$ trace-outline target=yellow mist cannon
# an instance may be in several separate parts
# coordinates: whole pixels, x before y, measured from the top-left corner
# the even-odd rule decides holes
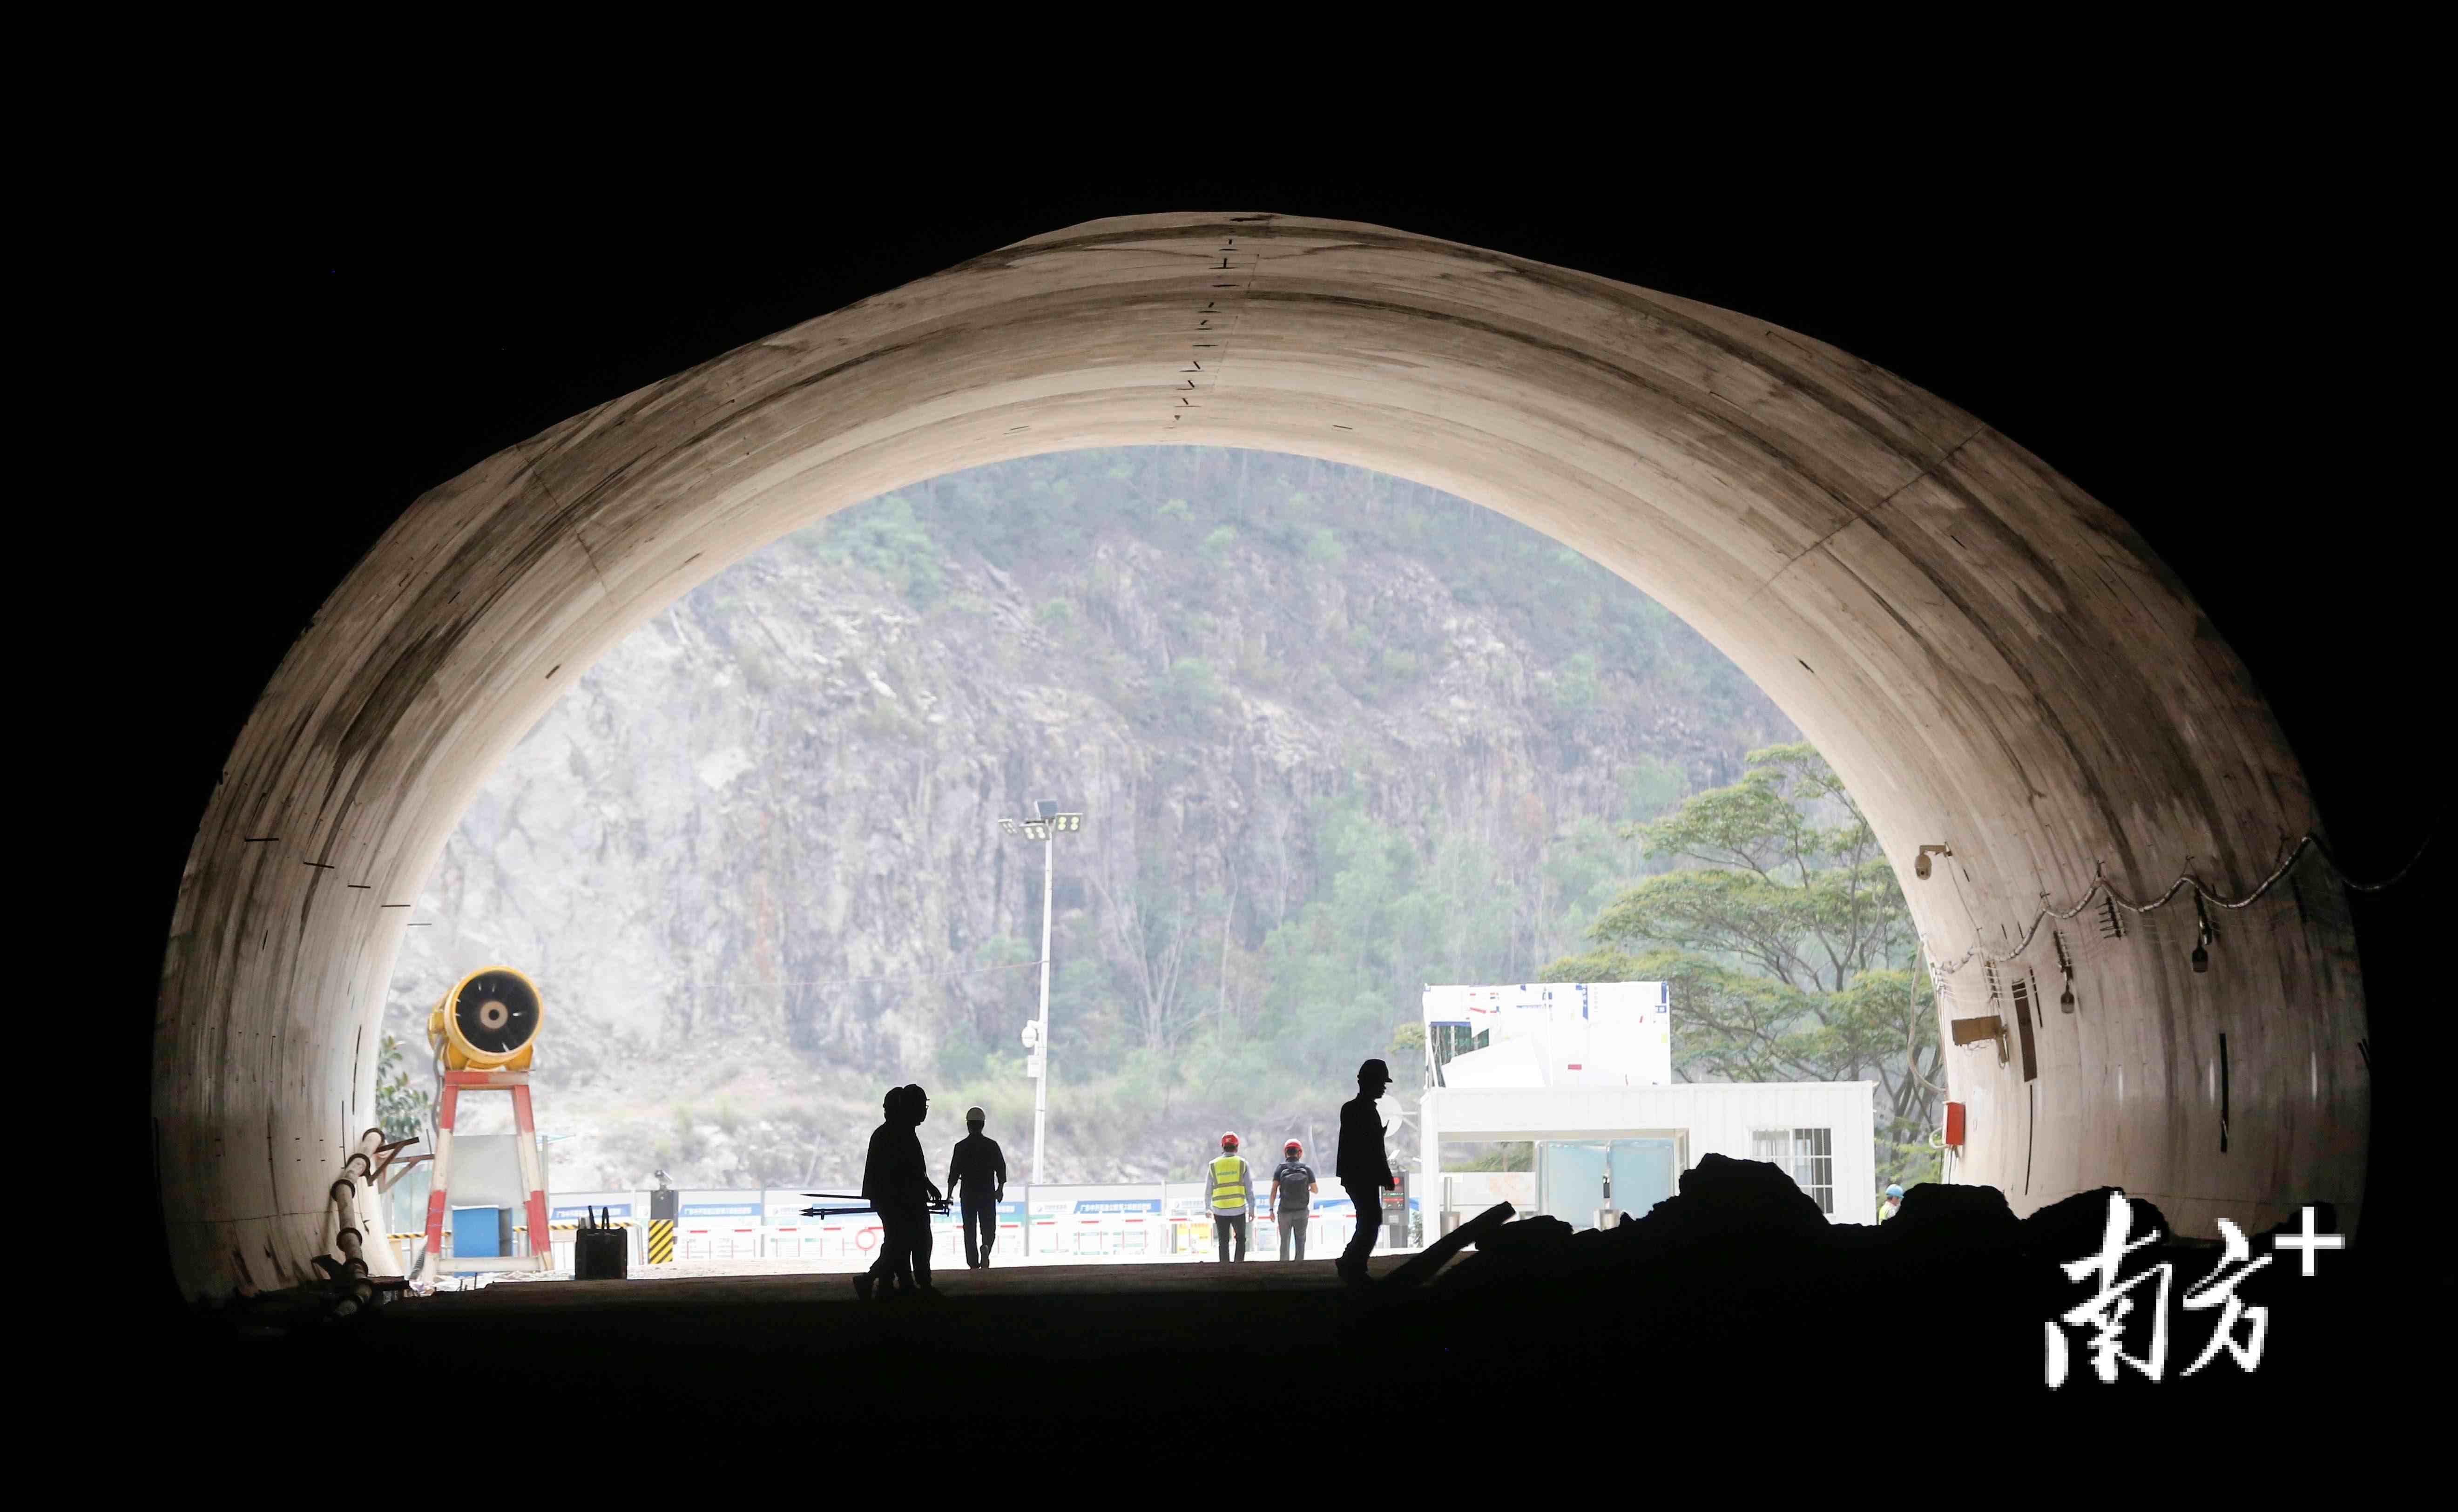
[[[553,1260],[542,1153],[536,1140],[528,1073],[542,1021],[542,999],[536,987],[522,972],[509,966],[486,966],[462,978],[430,1011],[427,1029],[431,1052],[440,1052],[447,1064],[439,1080],[433,1171],[418,1287],[432,1291],[444,1272],[516,1271],[552,1272]],[[510,1094],[516,1133],[511,1141],[526,1198],[528,1254],[489,1251],[444,1257],[458,1106],[462,1093],[499,1090]]]
[[[523,1071],[530,1067],[543,1014],[542,999],[535,985],[520,970],[499,965],[479,968],[455,984],[431,1010],[427,1030],[431,1051],[441,1043],[449,1070],[492,1069]]]

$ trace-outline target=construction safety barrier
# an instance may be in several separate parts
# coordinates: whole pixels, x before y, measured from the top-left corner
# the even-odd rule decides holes
[[[758,1257],[760,1251],[760,1227],[757,1225],[724,1225],[719,1226],[684,1225],[678,1232],[678,1258],[685,1260],[699,1259],[730,1259]]]
[[[771,1258],[818,1259],[840,1257],[846,1240],[846,1226],[835,1224],[806,1224],[772,1227],[764,1230],[761,1236],[764,1255]]]
[[[1160,1253],[1166,1243],[1158,1236],[1164,1221],[1146,1214],[1076,1214],[1048,1221],[1053,1232],[1053,1249],[1063,1244],[1066,1253],[1081,1255],[1153,1254]]]
[[[1166,1220],[1165,1242],[1170,1253],[1217,1257],[1218,1242],[1214,1221],[1209,1215],[1177,1215]],[[1344,1248],[1354,1232],[1354,1218],[1346,1212],[1327,1213],[1317,1212],[1308,1216],[1307,1253],[1314,1257],[1335,1254]],[[1247,1253],[1249,1258],[1278,1258],[1281,1228],[1276,1218],[1260,1213],[1248,1217]],[[1131,1238],[1121,1253],[1135,1253]]]
[[[1031,1254],[1099,1256],[1136,1255],[1152,1257],[1187,1249],[1198,1234],[1208,1245],[1212,1228],[1209,1218],[1169,1217],[1148,1212],[1087,1213],[1068,1212],[1046,1213],[1024,1220],[1000,1219],[996,1231],[999,1241],[1012,1254],[1019,1247]],[[961,1229],[955,1238],[961,1243]]]
[[[614,1219],[609,1225],[626,1232],[634,1263],[660,1264],[675,1260],[767,1259],[866,1264],[876,1258],[885,1232],[875,1218],[865,1214],[765,1226],[750,1222]],[[1026,1253],[1056,1259],[1156,1258],[1166,1253],[1210,1260],[1218,1253],[1214,1221],[1207,1213],[1057,1213],[998,1220],[998,1253],[1017,1257]],[[1354,1231],[1354,1216],[1344,1211],[1313,1213],[1308,1226],[1308,1254],[1320,1258],[1340,1253]],[[1259,1212],[1248,1218],[1247,1252],[1250,1260],[1278,1258],[1280,1225]],[[935,1265],[952,1265],[963,1256],[962,1225],[945,1220],[931,1224]],[[551,1222],[554,1272],[573,1271],[577,1221]],[[515,1255],[529,1253],[527,1224],[513,1225]],[[396,1244],[415,1245],[425,1234],[413,1230],[389,1235]]]
[[[761,1230],[762,1253],[768,1258],[853,1260],[867,1263],[875,1255],[885,1229],[876,1222],[857,1218],[848,1221],[776,1226]]]
[[[581,1226],[576,1220],[549,1223],[555,1271],[570,1271],[573,1269],[573,1234]],[[631,1219],[617,1219],[609,1226],[630,1232],[628,1235],[635,1260],[640,1258],[643,1248],[637,1225]],[[513,1225],[515,1255],[529,1254],[527,1224]],[[405,1232],[392,1232],[387,1236],[397,1243],[423,1240],[425,1235],[422,1230]],[[448,1247],[449,1233],[448,1230],[447,1242]]]

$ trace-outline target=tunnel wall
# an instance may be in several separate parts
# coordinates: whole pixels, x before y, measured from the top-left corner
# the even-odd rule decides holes
[[[2178,583],[2122,520],[1975,418],[1843,352],[1739,314],[1500,254],[1367,226],[1264,216],[1188,214],[1099,221],[1033,238],[818,319],[593,409],[491,458],[417,500],[344,580],[285,656],[236,745],[191,851],[164,960],[153,1076],[154,1138],[176,1274],[200,1299],[306,1279],[330,1167],[372,1115],[376,1029],[395,952],[444,841],[488,772],[589,663],[634,625],[753,549],[840,507],[950,470],[1032,453],[1131,444],[1243,445],[1313,455],[1412,479],[1493,507],[1597,559],[1683,616],[1757,680],[1829,757],[1875,824],[1941,969],[1980,947],[2010,951],[2043,901],[2071,905],[2100,874],[2129,897],[2156,896],[2184,870],[2237,897],[2315,822],[2302,775],[2248,675]],[[2343,897],[2325,872],[2307,868],[2262,903],[2219,918],[2208,974],[2193,973],[2190,903],[2104,939],[2089,914],[2062,928],[2078,1006],[2061,1013],[2057,943],[2045,929],[2016,963],[1940,970],[1942,1018],[2010,1013],[2015,982],[2036,980],[2031,1054],[1948,1050],[1949,1092],[1971,1108],[1959,1179],[2000,1185],[2019,1212],[2111,1181],[2156,1199],[2186,1232],[2268,1221],[2323,1199],[2358,1223],[2368,1112],[2358,1047],[2364,1007]],[[1928,881],[1911,880],[1922,843],[1952,847]],[[2218,1058],[2228,1036],[2225,1141]]]

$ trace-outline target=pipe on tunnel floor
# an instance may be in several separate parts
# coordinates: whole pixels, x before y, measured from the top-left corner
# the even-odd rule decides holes
[[[325,1273],[334,1294],[334,1316],[347,1316],[373,1303],[378,1295],[365,1254],[366,1215],[360,1198],[374,1181],[374,1160],[384,1141],[383,1129],[371,1127],[361,1135],[357,1145],[343,1160],[342,1166],[327,1189],[333,1229],[332,1256],[319,1256],[318,1268]]]

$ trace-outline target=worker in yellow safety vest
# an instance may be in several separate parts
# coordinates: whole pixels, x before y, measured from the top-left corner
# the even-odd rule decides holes
[[[1252,1171],[1248,1164],[1239,1153],[1239,1138],[1233,1130],[1220,1135],[1220,1154],[1208,1166],[1207,1205],[1212,1215],[1220,1262],[1227,1263],[1231,1258],[1231,1241],[1234,1236],[1237,1261],[1245,1259],[1248,1219],[1254,1208]]]

